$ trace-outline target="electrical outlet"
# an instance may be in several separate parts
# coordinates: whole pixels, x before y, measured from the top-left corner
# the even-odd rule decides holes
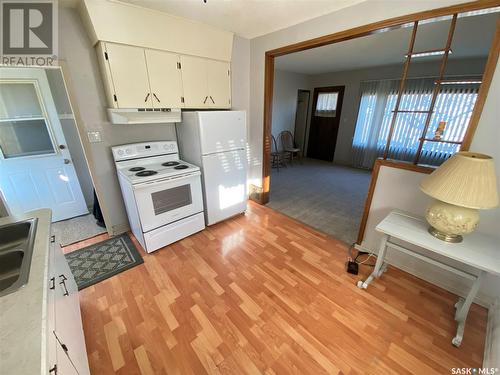
[[[102,142],[101,135],[100,131],[91,131],[87,132],[88,139],[90,143],[97,143]]]

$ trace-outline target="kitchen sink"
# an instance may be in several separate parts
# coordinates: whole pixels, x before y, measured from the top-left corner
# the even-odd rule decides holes
[[[0,226],[0,297],[11,293],[26,285],[28,281],[37,223],[38,219],[34,218]]]

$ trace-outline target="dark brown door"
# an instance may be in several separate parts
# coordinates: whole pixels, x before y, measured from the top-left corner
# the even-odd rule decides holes
[[[345,86],[336,86],[332,87],[314,88],[313,105],[311,115],[307,156],[311,158],[319,159],[329,161],[333,161],[338,131],[340,124],[341,111]]]

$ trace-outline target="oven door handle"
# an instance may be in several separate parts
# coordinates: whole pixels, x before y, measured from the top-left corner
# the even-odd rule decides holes
[[[162,178],[163,179],[158,179],[137,184],[133,185],[133,189],[138,189],[142,188],[151,187],[151,185],[154,185],[166,182],[173,182],[180,181],[201,175],[201,172],[194,172],[192,173],[191,173],[179,176]]]

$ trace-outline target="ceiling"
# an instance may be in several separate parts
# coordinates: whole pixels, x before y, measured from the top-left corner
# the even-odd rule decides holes
[[[306,21],[364,1],[366,0],[247,0],[209,0],[205,3],[201,0],[121,0],[125,2],[183,17],[205,23],[221,29],[233,32],[238,35],[250,39]]]
[[[320,47],[279,57],[275,61],[275,69],[306,74],[317,74],[396,64],[402,64],[407,51],[412,29],[408,27]],[[498,13],[459,18],[456,26],[450,59],[480,57],[487,56],[495,31]],[[427,23],[419,26],[414,51],[419,51],[444,48],[450,24],[449,20],[439,22]],[[423,62],[430,58],[421,58]],[[441,57],[431,57],[436,60]]]

